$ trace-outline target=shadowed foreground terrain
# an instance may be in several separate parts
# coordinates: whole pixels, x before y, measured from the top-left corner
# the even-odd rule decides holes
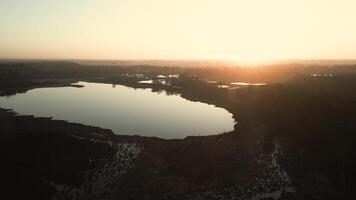
[[[10,63],[0,64],[0,85],[2,95],[10,95],[36,87],[67,86],[79,80],[125,85],[136,88],[141,87],[149,87],[158,92],[163,90],[169,93],[179,93],[188,100],[204,102],[225,108],[232,113],[238,122],[233,132],[212,136],[190,137],[180,140],[167,140],[136,136],[124,136],[114,135],[110,130],[46,118],[27,116],[19,116],[8,110],[0,109],[0,148],[2,163],[0,170],[5,193],[0,194],[15,199],[35,198],[40,199],[353,199],[356,187],[354,180],[356,176],[355,146],[356,138],[356,94],[354,90],[356,83],[355,66],[346,66],[333,72],[334,67],[326,66],[303,67],[303,73],[286,72],[289,80],[281,79],[275,83],[257,87],[219,88],[205,80],[216,80],[223,84],[244,79],[224,80],[213,76],[215,68],[203,69],[165,68],[149,66],[110,67],[85,66],[73,63],[41,62],[39,63]],[[180,74],[179,78],[168,80],[171,84],[137,84],[145,78],[131,74],[139,74],[154,80],[157,75]],[[273,73],[268,71],[254,73],[255,80],[264,81],[255,77]],[[333,76],[318,76],[325,71]],[[234,69],[227,68],[227,73]]]

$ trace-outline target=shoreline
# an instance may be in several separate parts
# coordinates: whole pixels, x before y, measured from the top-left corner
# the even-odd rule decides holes
[[[78,87],[80,88],[84,86],[78,85],[80,86],[72,85],[81,81],[90,83],[109,84],[115,84],[111,83],[103,81],[103,82],[92,80],[86,80],[74,79],[76,80],[70,79],[72,80],[63,80],[60,82],[44,85],[35,85],[30,87],[18,88],[12,88],[9,90],[0,90],[0,96],[9,96],[3,93],[11,92],[10,96],[19,93],[24,93],[30,90],[35,89],[44,88],[67,87]],[[180,90],[176,90],[176,94],[189,101],[202,103],[214,106],[215,107],[224,109],[231,114],[234,121],[234,129],[230,131],[208,135],[191,135],[184,138],[172,139],[163,138],[154,136],[144,136],[137,134],[133,135],[129,135],[117,134],[113,132],[114,131],[110,129],[115,135],[120,136],[128,136],[126,137],[132,136],[148,138],[155,138],[165,140],[183,140],[189,137],[203,137],[221,135],[227,133],[236,133],[236,126],[238,123],[233,112],[229,110],[223,106],[219,106],[214,104],[210,102],[206,102],[199,100],[194,100],[184,97]],[[123,84],[119,83],[116,85],[121,85],[132,88],[137,89],[142,89],[151,88],[149,89],[158,88],[162,88],[162,90],[167,92],[171,89],[176,89],[168,86],[164,86],[156,84],[139,84],[135,85],[129,84]],[[53,119],[53,117],[43,117],[31,115],[20,115],[12,109],[6,109],[0,107],[0,109],[5,110],[11,110],[17,116],[31,116],[35,118],[48,118],[52,120],[62,121],[64,122],[83,125],[84,126],[92,127],[91,125],[83,124],[82,123],[70,122],[64,119]],[[107,129],[107,128],[96,126],[92,126],[98,128]],[[160,90],[152,91],[153,92],[157,92]],[[137,87],[141,85],[143,87]],[[155,87],[149,87],[153,85]],[[55,80],[58,81],[58,79]]]

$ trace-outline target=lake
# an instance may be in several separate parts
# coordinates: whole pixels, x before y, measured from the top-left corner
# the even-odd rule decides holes
[[[232,114],[225,109],[199,102],[193,102],[183,98],[179,95],[168,95],[164,92],[152,92],[151,89],[136,89],[120,85],[115,85],[98,83],[78,82],[77,84],[85,86],[81,88],[73,87],[39,88],[30,90],[25,93],[20,93],[12,96],[4,97],[0,97],[0,107],[12,109],[17,113],[21,115],[32,115],[40,117],[53,117],[54,119],[65,120],[71,122],[111,129],[115,134],[122,135],[129,135],[152,136],[168,139],[180,139],[189,136],[208,135],[212,135],[230,131],[234,129],[235,121]]]

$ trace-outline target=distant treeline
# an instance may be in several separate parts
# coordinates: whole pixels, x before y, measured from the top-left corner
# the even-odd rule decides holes
[[[6,62],[0,63],[0,88],[7,88],[26,87],[32,85],[32,81],[38,79],[76,79],[97,78],[115,76],[127,73],[153,73],[157,74],[162,73],[169,73],[177,71],[176,68],[169,68],[150,66],[100,66],[82,65],[72,62],[46,61],[29,61],[27,62]]]
[[[32,79],[64,79],[97,78],[115,76],[127,73],[144,73],[145,75],[172,74],[178,73],[188,76],[196,76],[203,80],[210,80],[226,82],[226,83],[235,81],[248,82],[283,82],[301,76],[308,76],[314,74],[330,74],[334,75],[347,74],[356,74],[356,65],[313,65],[289,64],[283,64],[260,67],[199,67],[195,68],[177,67],[168,67],[145,65],[130,65],[126,66],[122,65],[118,66],[111,65],[99,66],[78,64],[74,62],[58,61],[19,61],[17,62],[4,62],[0,63],[0,88],[4,88],[25,87],[31,84]]]

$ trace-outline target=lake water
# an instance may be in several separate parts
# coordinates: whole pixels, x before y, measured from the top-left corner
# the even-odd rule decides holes
[[[110,129],[115,133],[121,135],[131,135],[152,136],[170,139],[184,138],[193,135],[208,135],[217,134],[233,130],[235,122],[231,113],[224,109],[203,103],[190,101],[183,98],[178,95],[168,95],[164,92],[159,93],[150,91],[152,89],[134,89],[129,87],[118,85],[114,87],[109,84],[78,82],[84,88],[66,87],[33,89],[26,92],[7,97],[0,97],[0,107],[14,109],[14,111],[21,115],[31,115],[43,117],[51,117],[62,120]]]

